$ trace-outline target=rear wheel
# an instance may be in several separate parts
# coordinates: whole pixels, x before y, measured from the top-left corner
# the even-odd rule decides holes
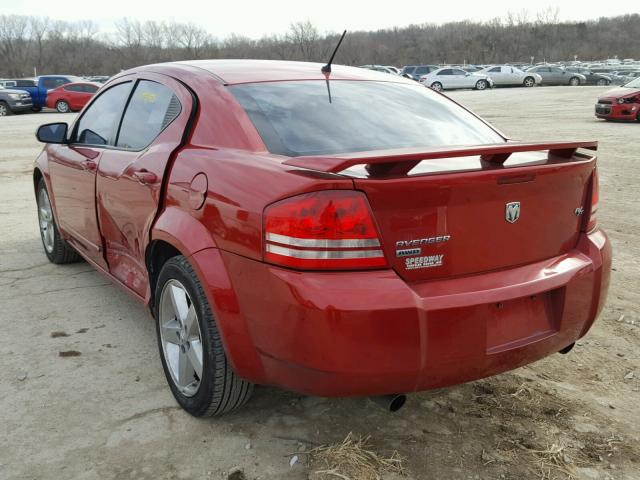
[[[569,82],[569,85],[574,86],[576,86],[580,85],[580,81],[578,77],[572,77]]]
[[[40,179],[37,189],[37,199],[39,226],[42,241],[46,256],[52,263],[61,264],[76,262],[81,260],[80,255],[61,237],[55,221],[49,197],[44,179]]]
[[[599,86],[605,86],[609,84],[609,82],[605,79],[598,79],[597,84]]]
[[[70,108],[69,104],[65,101],[61,100],[56,103],[56,110],[60,113],[66,113],[70,112]]]
[[[176,256],[167,261],[161,270],[156,288],[155,300],[156,322],[160,354],[164,371],[172,393],[181,407],[194,416],[206,416],[221,415],[231,411],[245,404],[252,394],[253,385],[237,376],[233,371],[226,356],[212,311],[197,275],[186,258],[182,256]]]
[[[524,87],[530,87],[528,88],[535,86],[535,81],[533,77],[526,77],[523,82]]]
[[[41,111],[42,109],[42,107],[32,107],[31,109],[32,111],[37,113]]]
[[[488,82],[485,80],[479,80],[476,84],[475,88],[478,90],[485,90],[488,86]]]
[[[8,116],[13,114],[13,113],[6,102],[2,101],[0,103],[0,116]]]
[[[442,91],[443,89],[443,87],[441,83],[439,82],[435,82],[431,84],[430,88],[431,88],[436,91]]]

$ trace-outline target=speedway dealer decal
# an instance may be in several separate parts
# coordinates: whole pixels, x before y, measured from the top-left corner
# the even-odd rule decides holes
[[[417,257],[405,258],[405,266],[407,270],[436,267],[443,265],[444,254],[436,254],[438,255],[433,255]]]

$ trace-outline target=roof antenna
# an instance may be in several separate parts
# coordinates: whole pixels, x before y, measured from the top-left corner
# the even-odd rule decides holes
[[[329,73],[332,71],[331,68],[332,63],[337,52],[347,32],[345,29],[331,56],[328,63],[322,67],[321,71],[324,73]]]

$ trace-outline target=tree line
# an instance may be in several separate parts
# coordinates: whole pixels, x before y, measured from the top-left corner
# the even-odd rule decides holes
[[[221,40],[193,23],[141,21],[124,18],[117,22],[113,33],[102,33],[93,21],[69,22],[34,16],[0,15],[0,77],[6,78],[58,73],[85,75],[110,75],[137,65],[167,61],[212,58],[246,58],[313,61],[325,62],[340,36],[336,33],[322,33],[309,21],[293,23],[286,33],[254,39],[235,33]],[[336,63],[352,65],[373,64],[396,65],[435,63],[439,64],[458,63],[484,64],[514,62],[522,63],[579,59],[640,58],[640,15],[633,14],[581,22],[560,22],[557,9],[547,9],[531,17],[527,12],[513,13],[485,22],[463,21],[440,24],[425,23],[374,31],[359,31],[349,32],[336,58]]]

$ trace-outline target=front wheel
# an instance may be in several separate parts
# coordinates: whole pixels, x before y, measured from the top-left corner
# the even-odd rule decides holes
[[[73,263],[81,260],[80,256],[60,235],[54,216],[50,200],[44,179],[40,179],[37,189],[37,200],[39,228],[45,253],[50,262],[57,264]]]
[[[36,113],[41,112],[42,108],[43,107],[32,107],[31,110]]]
[[[440,91],[439,92],[443,90],[443,87],[441,83],[439,82],[435,82],[431,84],[430,88],[431,88],[436,91]]]
[[[485,90],[488,86],[488,82],[485,80],[479,80],[476,84],[475,88],[478,90]]]
[[[609,82],[605,79],[600,79],[597,81],[597,85],[600,86],[605,86],[609,84]]]
[[[526,77],[523,82],[524,87],[528,87],[528,88],[536,86],[535,85],[535,81],[533,77]]]
[[[60,113],[66,113],[70,112],[70,107],[68,103],[65,101],[61,100],[56,103],[56,110]]]
[[[8,116],[13,114],[7,103],[3,102],[0,102],[0,116]]]
[[[576,77],[572,77],[569,82],[569,85],[572,86],[576,86],[580,85],[580,79]]]
[[[253,384],[238,377],[232,369],[226,356],[216,322],[201,284],[193,268],[184,256],[176,256],[167,261],[160,272],[155,295],[156,325],[160,354],[165,375],[175,399],[184,410],[196,417],[221,415],[240,407],[247,402],[253,392]]]

